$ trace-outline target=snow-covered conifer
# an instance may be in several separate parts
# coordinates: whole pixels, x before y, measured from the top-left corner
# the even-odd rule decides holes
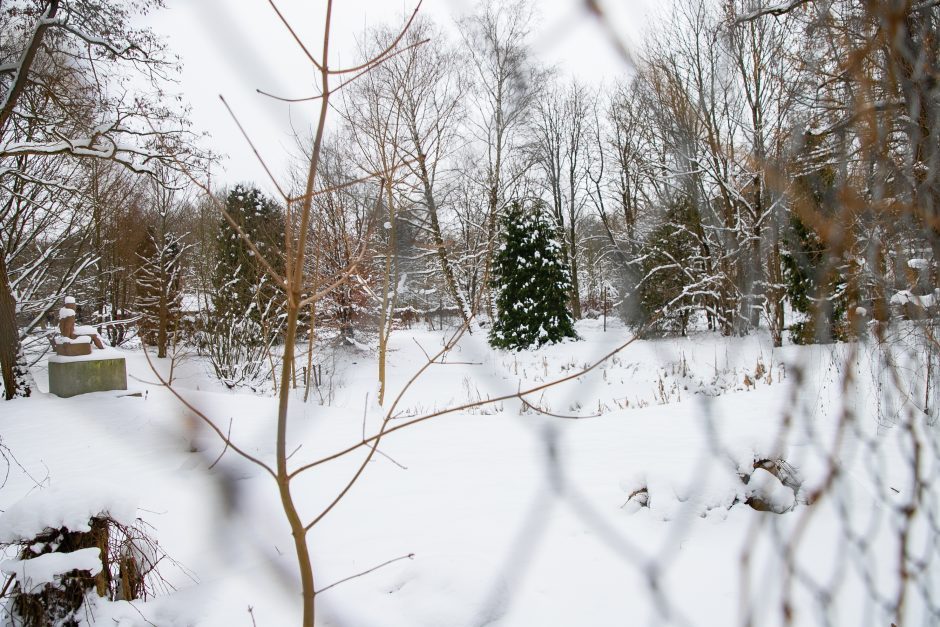
[[[566,306],[571,286],[569,270],[563,262],[554,226],[540,203],[525,207],[520,202],[513,202],[502,215],[502,241],[494,261],[492,286],[496,293],[496,316],[490,334],[490,342],[493,346],[511,349],[520,349],[555,342],[567,337],[576,337],[571,316]]]
[[[278,291],[248,245],[222,216],[216,236],[217,257],[214,275],[212,300],[214,318],[219,319],[247,315],[256,323],[261,324],[266,315],[277,309],[275,301]],[[280,270],[278,247],[283,243],[284,219],[280,208],[257,188],[236,185],[229,193],[226,200],[226,210],[263,256],[274,263],[275,268]]]

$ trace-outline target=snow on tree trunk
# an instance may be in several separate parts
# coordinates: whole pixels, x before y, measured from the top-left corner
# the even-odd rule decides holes
[[[16,318],[16,303],[9,284],[5,260],[5,251],[0,245],[0,364],[5,399],[9,400],[18,396],[29,396],[31,391],[26,377],[26,371],[22,361]]]

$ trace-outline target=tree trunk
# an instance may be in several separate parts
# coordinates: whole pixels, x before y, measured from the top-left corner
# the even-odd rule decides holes
[[[287,323],[283,356],[281,383],[279,391],[279,399],[276,452],[277,468],[276,479],[283,509],[290,527],[301,577],[303,617],[303,627],[313,627],[315,619],[315,592],[313,572],[306,535],[307,531],[296,508],[290,489],[290,478],[287,466],[287,458],[286,437],[290,391],[289,380],[290,372],[293,364],[300,296],[299,291],[293,289],[294,293],[289,296],[287,308]]]
[[[749,308],[749,323],[751,328],[756,330],[759,326],[760,320],[760,311],[759,307],[765,295],[764,288],[760,285],[760,281],[763,277],[761,257],[761,231],[759,227],[756,227],[751,244],[751,268],[750,266],[751,277],[749,281],[750,285]]]
[[[448,257],[440,226],[436,201],[434,197],[423,151],[419,147],[418,154],[418,163],[424,198],[429,215],[432,234],[434,238],[437,254],[448,291],[453,299],[465,324],[469,327],[470,319],[470,308],[464,296],[458,287]],[[413,133],[413,140],[417,147],[419,140],[417,135]]]
[[[16,320],[16,304],[10,286],[5,263],[5,248],[0,244],[0,367],[4,388],[4,395],[6,400],[10,400],[16,396],[29,396],[30,390],[27,383],[20,379],[17,366],[17,362],[20,352],[20,345]]]
[[[397,230],[391,181],[386,181],[383,185],[387,200],[388,207],[389,233],[389,245],[386,252],[382,301],[379,328],[378,381],[379,379],[378,402],[380,406],[384,405],[386,386],[386,371],[387,345],[391,331],[394,313],[394,296],[390,305],[389,300],[389,294],[393,288],[393,284],[397,284],[397,264],[392,264],[397,252]],[[384,191],[380,190],[380,194]]]
[[[166,284],[160,287],[163,291],[160,300],[158,310],[159,311],[157,337],[158,358],[166,358],[167,354],[169,314],[165,292]]]
[[[580,287],[578,275],[578,270],[576,244],[576,238],[575,225],[572,215],[569,225],[569,243],[570,253],[569,260],[570,264],[569,267],[571,275],[571,298],[572,314],[575,320],[581,320],[582,314],[580,295]]]

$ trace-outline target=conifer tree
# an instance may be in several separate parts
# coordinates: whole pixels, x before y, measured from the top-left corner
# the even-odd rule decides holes
[[[641,313],[640,320],[650,333],[686,335],[691,316],[698,305],[690,294],[693,283],[702,279],[702,274],[695,257],[698,246],[695,235],[698,217],[687,198],[680,198],[673,201],[662,218],[645,239],[642,249],[642,268],[643,278],[637,289]]]
[[[181,282],[182,256],[186,248],[182,243],[182,238],[165,232],[161,235],[152,227],[148,227],[146,236],[138,248],[137,255],[140,261],[136,279],[137,287],[137,306],[141,317],[138,325],[141,337],[146,345],[156,347],[160,358],[167,357],[167,347],[173,342],[181,312],[182,295]]]
[[[213,280],[214,291],[212,298],[215,319],[220,320],[228,318],[240,319],[246,316],[259,325],[276,312],[278,304],[274,302],[279,292],[256,259],[246,243],[223,217],[220,221],[216,237],[216,264]],[[226,200],[227,211],[265,258],[274,261],[282,258],[278,251],[284,235],[284,219],[279,207],[256,188],[237,185],[229,193]]]
[[[203,344],[217,378],[229,388],[246,385],[254,389],[264,380],[271,346],[280,338],[283,328],[284,296],[255,257],[251,248],[223,216],[220,220],[216,236],[216,263],[213,276],[212,311],[208,319]],[[285,220],[280,207],[256,188],[239,185],[231,190],[226,199],[226,210],[255,247],[277,272],[283,272],[283,258],[280,249],[284,241]]]
[[[569,271],[563,262],[555,228],[541,203],[525,208],[520,202],[513,202],[502,215],[502,242],[495,256],[491,286],[495,290],[497,315],[490,333],[490,342],[495,348],[522,349],[559,341],[566,337],[576,337],[572,319],[567,307],[571,284]]]
[[[803,171],[795,178],[793,195],[795,206],[790,218],[786,246],[781,255],[787,294],[794,310],[807,315],[807,320],[790,325],[791,339],[800,344],[847,339],[845,286],[846,282],[836,256],[810,221],[821,223],[835,219],[836,170],[826,160],[828,153],[818,137],[807,134],[803,157],[800,161]]]

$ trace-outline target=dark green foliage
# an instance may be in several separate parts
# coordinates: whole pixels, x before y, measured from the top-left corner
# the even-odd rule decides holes
[[[684,200],[669,209],[662,222],[650,232],[643,246],[642,279],[638,289],[642,323],[647,324],[647,330],[652,333],[685,335],[690,316],[695,306],[694,299],[688,289],[694,282],[695,258],[699,244],[693,232],[696,215]]]
[[[258,325],[277,316],[280,308],[280,292],[248,246],[223,216],[220,220],[216,238],[216,248],[217,260],[213,280],[214,292],[212,296],[214,315],[217,320],[227,318],[240,319],[247,317]],[[283,262],[279,251],[284,239],[284,217],[281,209],[258,189],[237,185],[227,196],[226,209],[267,261],[279,272],[283,270]]]
[[[230,388],[246,385],[255,389],[265,378],[269,367],[268,352],[283,332],[284,310],[284,295],[245,241],[222,215],[216,237],[217,258],[213,280],[213,308],[200,344],[220,381]],[[283,273],[284,262],[280,250],[284,240],[284,217],[280,208],[259,190],[238,185],[229,193],[226,202],[227,211],[270,265],[279,273]]]
[[[571,283],[569,271],[564,265],[554,227],[540,203],[527,208],[514,201],[501,216],[502,243],[495,257],[491,286],[497,293],[496,301],[497,315],[490,333],[490,342],[495,348],[520,349],[556,342],[567,337],[576,337],[572,319],[567,307]]]
[[[807,319],[790,325],[790,336],[793,343],[804,344],[848,339],[846,317],[847,304],[844,292],[846,282],[819,235],[795,216],[791,216],[788,247],[781,255],[788,297],[794,310],[807,315]]]
[[[782,254],[782,260],[787,281],[787,294],[794,310],[805,313],[812,309],[812,298],[816,292],[816,272],[826,261],[826,248],[817,233],[802,222],[795,214],[790,217],[789,246]]]
[[[835,216],[835,170],[824,163],[826,154],[817,136],[807,135],[803,165],[806,171],[795,179],[793,196],[795,205],[785,236],[786,245],[781,255],[787,295],[794,310],[807,315],[807,319],[790,326],[792,342],[802,344],[847,339],[848,325],[846,321],[847,302],[845,297],[846,279],[838,260],[820,232],[809,223],[809,217],[817,224],[829,224],[832,229]]]

